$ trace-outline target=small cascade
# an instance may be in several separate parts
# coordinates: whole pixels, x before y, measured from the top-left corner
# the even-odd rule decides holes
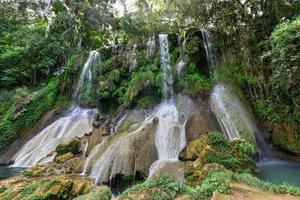
[[[88,157],[85,161],[85,162],[83,166],[83,170],[81,174],[82,175],[86,175],[87,173],[88,168],[91,164],[95,158],[97,156],[98,152],[101,148],[104,143],[104,142],[97,144],[90,153]]]
[[[147,58],[150,59],[154,56],[156,48],[156,40],[154,35],[153,37],[149,38],[148,42],[147,43]]]
[[[177,62],[176,67],[177,74],[179,77],[182,71],[185,67],[187,63],[186,62],[184,59],[184,52],[186,41],[186,40],[185,38],[183,42],[182,43],[179,35],[178,33],[177,36],[178,40],[177,38],[179,49],[180,47],[180,55],[179,62]]]
[[[173,94],[173,79],[171,71],[170,61],[169,52],[168,39],[168,35],[166,34],[160,34],[159,36],[160,48],[161,62],[161,66],[163,74],[162,88],[164,97],[166,98],[170,98]]]
[[[110,143],[110,145],[106,150],[105,148],[107,144],[105,145],[106,142],[103,143],[103,146],[100,145],[96,151],[98,152],[102,152],[100,158],[96,161],[92,167],[90,176],[95,179],[96,183],[99,184],[112,180],[116,175],[121,174],[129,175],[131,174],[135,174],[136,166],[135,167],[134,161],[131,154],[134,153],[127,148],[132,148],[132,140],[140,134],[147,126],[153,122],[153,115],[149,115],[141,125],[139,128],[132,132],[122,135],[118,137],[114,138],[114,142]],[[123,151],[128,153],[125,155],[121,152]]]
[[[47,127],[41,132],[24,145],[14,157],[15,162],[14,163],[14,167],[28,167],[36,165],[51,153],[55,151],[57,145],[64,143],[75,137],[82,137],[86,133],[90,131],[92,126],[92,117],[95,111],[88,109],[83,109],[79,107],[74,107],[70,112],[66,114],[66,116],[59,119],[55,122]],[[46,161],[51,161],[51,159]]]
[[[231,89],[229,85],[218,84],[214,88],[211,97],[211,104],[212,110],[215,114],[218,120],[223,132],[227,134],[227,136],[230,140],[243,138],[254,141],[254,136],[257,129],[253,114],[250,111],[242,102],[244,101]]]
[[[158,126],[156,130],[156,135],[155,144],[157,148],[158,152],[159,159],[164,160],[177,160],[180,151],[184,148],[186,144],[185,135],[184,130],[185,132],[184,123],[185,119],[180,120],[179,112],[173,102],[166,101],[161,104],[158,110],[155,115],[159,120]]]
[[[73,99],[78,103],[79,100],[80,102],[81,97],[85,96],[89,97],[91,92],[92,82],[92,73],[93,67],[96,67],[100,62],[100,54],[96,51],[91,51],[89,55],[88,59],[84,65],[75,91],[73,95]]]
[[[210,69],[213,71],[216,69],[218,62],[217,56],[216,49],[212,46],[210,33],[207,30],[203,29],[201,31],[203,37],[204,45],[207,57],[207,61]]]
[[[153,177],[158,171],[161,166],[162,165],[170,162],[174,162],[178,161],[178,155],[186,145],[185,130],[185,125],[187,117],[179,112],[176,106],[173,96],[173,80],[170,63],[168,41],[168,35],[162,34],[159,35],[161,52],[161,66],[164,78],[162,85],[163,91],[164,91],[165,101],[161,103],[156,112],[155,115],[158,119],[158,126],[155,133],[155,144],[158,154],[159,159],[151,165],[148,179],[149,178]]]
[[[76,105],[72,105],[63,117],[57,120],[44,129],[38,134],[30,140],[23,146],[19,150],[13,157],[14,161],[15,159],[14,166],[17,167],[27,167],[52,161],[54,159],[55,155],[54,151],[58,145],[69,141],[75,137],[83,137],[87,133],[91,131],[92,127],[93,116],[97,111],[94,109],[84,109]],[[80,78],[77,84],[77,88],[73,96],[75,103],[78,102],[82,92],[86,91],[84,88],[87,88],[87,95],[90,95],[91,86],[92,82],[92,67],[97,65],[100,61],[98,52],[92,51],[81,72]]]

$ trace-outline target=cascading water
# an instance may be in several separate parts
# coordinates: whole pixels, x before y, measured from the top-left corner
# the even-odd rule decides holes
[[[160,48],[161,64],[162,71],[163,75],[162,86],[163,94],[165,98],[170,98],[173,94],[173,79],[171,71],[170,61],[169,52],[168,39],[168,35],[166,34],[160,34],[159,37]]]
[[[49,37],[48,36],[50,29],[50,28],[52,24],[53,13],[52,8],[52,2],[53,4],[52,0],[49,0],[45,9],[43,13],[44,17],[46,17],[46,18],[48,22],[47,29],[46,27],[45,37]]]
[[[80,98],[85,94],[86,97],[90,96],[92,83],[92,72],[93,68],[97,66],[100,62],[100,54],[96,51],[91,51],[89,55],[88,59],[84,65],[75,91],[73,95],[73,99],[78,103],[79,100],[80,102]]]
[[[65,116],[59,119],[47,127],[21,147],[19,151],[13,156],[14,161],[14,166],[19,167],[29,167],[34,165],[39,164],[45,163],[53,160],[55,156],[54,151],[58,144],[64,143],[70,140],[75,137],[81,137],[85,134],[91,131],[92,127],[92,122],[95,111],[94,109],[85,109],[78,107],[80,106],[73,105],[65,115]],[[99,61],[99,53],[95,51],[92,51],[89,56],[89,57],[82,70],[77,86],[76,90],[73,96],[75,102],[78,102],[81,94],[84,90],[83,88],[87,88],[87,94],[89,95],[91,86],[92,76],[92,67],[96,65]]]
[[[173,96],[173,81],[169,57],[168,35],[159,35],[161,51],[161,65],[163,76],[162,86],[165,99],[163,102],[151,111],[138,128],[131,132],[117,133],[108,137],[94,148],[85,162],[82,174],[90,174],[91,177],[94,178],[97,184],[110,181],[118,174],[125,175],[131,175],[145,167],[150,168],[149,177],[153,176],[163,163],[177,162],[179,154],[186,145],[185,132],[185,125],[187,117],[185,113],[178,110],[177,106],[179,98],[186,103],[189,101]],[[149,159],[154,159],[149,155],[149,150],[147,145],[145,150],[137,149],[138,153],[146,151],[138,156],[132,145],[146,136],[150,137],[152,130],[153,130],[154,139],[149,138],[149,141],[153,141],[154,148],[156,148],[158,160],[154,160],[149,163],[137,163],[141,157],[149,162]],[[119,120],[117,127],[120,127],[123,121],[127,118],[127,114]],[[157,125],[153,122],[157,120]],[[152,129],[154,125],[156,129]]]
[[[211,96],[211,104],[212,110],[215,114],[218,120],[223,132],[227,134],[227,136],[230,140],[243,138],[251,141],[255,141],[254,135],[257,129],[254,118],[250,111],[245,104],[243,104],[241,99],[233,90],[229,85],[219,84],[214,87]]]
[[[217,54],[215,48],[213,48],[211,41],[211,37],[209,32],[207,30],[203,29],[201,31],[204,43],[204,45],[207,57],[207,61],[209,66],[212,71],[216,69],[218,61],[217,58]]]
[[[71,110],[66,116],[59,119],[55,122],[46,128],[41,132],[24,145],[14,157],[14,166],[19,167],[29,167],[35,165],[39,163],[41,164],[53,160],[53,156],[48,157],[48,159],[43,159],[53,152],[57,146],[57,145],[68,141],[73,138],[78,137],[82,137],[86,133],[90,131],[92,126],[92,119],[93,111],[88,109],[84,109],[77,107]]]
[[[158,126],[156,130],[155,137],[155,143],[158,154],[159,159],[151,165],[149,174],[149,178],[153,177],[157,172],[162,165],[169,162],[174,162],[178,161],[178,155],[186,145],[185,130],[185,125],[187,117],[183,114],[179,113],[174,101],[173,92],[173,80],[170,63],[168,41],[168,35],[162,34],[158,36],[160,41],[161,65],[164,79],[162,85],[164,98],[165,97],[165,101],[160,104],[155,114],[158,119]]]
[[[179,77],[182,71],[185,67],[187,63],[184,59],[184,56],[185,44],[187,40],[186,37],[183,41],[182,43],[179,35],[178,33],[177,36],[178,44],[180,51],[180,56],[179,60],[176,65],[177,76],[178,75]]]

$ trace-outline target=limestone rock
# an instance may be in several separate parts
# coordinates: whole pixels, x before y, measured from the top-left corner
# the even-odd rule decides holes
[[[194,99],[194,110],[193,110],[191,115],[186,124],[186,133],[187,141],[189,142],[199,138],[202,135],[207,133],[211,131],[219,131],[220,129],[216,118],[212,112],[209,100],[209,95],[205,94],[200,94],[195,98]]]
[[[72,152],[68,152],[68,153],[61,155],[57,155],[54,160],[54,162],[61,164],[72,158],[74,156]]]
[[[118,174],[121,175],[130,176],[135,175],[136,172],[140,172],[148,176],[148,170],[152,164],[158,157],[155,145],[155,133],[157,122],[155,119],[153,122],[141,127],[137,130],[130,132],[126,132],[117,134],[111,137],[105,139],[101,144],[97,150],[97,152],[93,152],[96,156],[91,160],[89,164],[88,171],[91,171],[91,175],[97,180],[100,180],[104,182],[109,182],[110,179]]]

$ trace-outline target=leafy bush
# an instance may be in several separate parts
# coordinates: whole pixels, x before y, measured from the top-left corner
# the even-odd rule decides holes
[[[185,69],[179,80],[179,85],[183,93],[190,94],[196,94],[200,92],[207,91],[210,87],[210,83],[209,79],[204,76],[205,75],[200,74],[199,70],[198,70],[196,65],[192,63],[193,64],[188,65],[187,68],[188,69]]]
[[[208,134],[208,144],[213,147],[214,151],[208,152],[206,160],[207,163],[217,163],[222,165],[228,169],[235,171],[252,171],[255,169],[255,165],[252,160],[252,156],[256,151],[254,145],[244,140],[240,140],[228,141],[224,135],[217,132],[212,132]]]
[[[215,192],[216,191],[221,193],[225,193],[225,194],[229,193],[230,189],[229,184],[230,186],[231,178],[231,174],[230,172],[214,170],[210,170],[207,175],[203,181],[200,186],[196,187],[194,196],[196,200],[197,199],[210,199],[214,191]]]

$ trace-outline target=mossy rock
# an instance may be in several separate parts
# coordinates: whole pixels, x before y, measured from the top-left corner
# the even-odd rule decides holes
[[[80,196],[74,199],[75,200],[110,200],[112,198],[112,194],[110,190],[107,186],[103,186],[99,187],[93,190],[87,194]]]
[[[45,175],[46,169],[44,166],[34,166],[36,167],[32,167],[27,169],[23,171],[22,175],[26,177],[35,177],[42,176],[44,173]]]
[[[60,164],[64,163],[70,159],[74,156],[72,152],[69,152],[61,155],[57,155],[54,160],[55,162]]]
[[[12,181],[6,179],[4,184],[8,189],[3,190],[0,194],[0,199],[6,200],[17,199],[22,200],[55,199],[72,199],[80,195],[83,195],[88,193],[96,188],[96,185],[91,181],[87,179],[83,179],[74,177],[60,176],[53,176],[46,178],[44,177],[20,179]]]
[[[80,139],[79,138],[75,138],[70,141],[64,144],[61,144],[57,146],[55,152],[59,155],[65,154],[69,152],[70,152],[74,155],[75,155],[79,154],[81,145]]]

